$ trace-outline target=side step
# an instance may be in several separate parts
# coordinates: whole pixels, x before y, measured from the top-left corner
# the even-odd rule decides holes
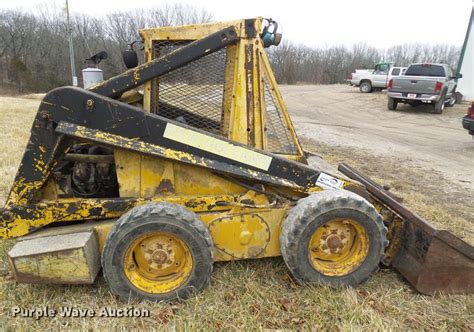
[[[392,255],[390,264],[396,268],[410,283],[418,291],[425,294],[432,295],[438,292],[457,294],[474,294],[474,247],[445,230],[438,230],[432,227],[429,223],[397,201],[375,182],[345,164],[341,164],[338,169],[347,176],[363,184],[376,201],[397,215],[401,221],[401,227],[395,231],[389,248],[394,245],[396,250]],[[392,227],[389,224],[389,234]]]

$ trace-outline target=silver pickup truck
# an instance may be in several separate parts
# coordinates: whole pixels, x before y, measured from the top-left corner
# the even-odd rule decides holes
[[[456,79],[461,77],[454,76],[448,65],[443,64],[418,63],[420,64],[411,64],[407,69],[404,76],[394,77],[388,82],[388,110],[395,110],[398,103],[405,103],[414,106],[420,105],[426,103],[432,104],[436,113],[442,113],[445,106],[453,106],[456,101],[455,88],[456,90]]]

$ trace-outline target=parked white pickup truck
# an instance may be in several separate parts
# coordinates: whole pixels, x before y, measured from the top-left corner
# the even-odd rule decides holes
[[[351,77],[348,81],[349,84],[353,86],[358,86],[362,93],[369,93],[373,91],[385,89],[387,88],[389,80],[393,77],[399,76],[404,74],[406,67],[395,67],[388,63],[381,63],[377,64],[373,70],[361,70],[357,69],[354,73],[351,74]]]

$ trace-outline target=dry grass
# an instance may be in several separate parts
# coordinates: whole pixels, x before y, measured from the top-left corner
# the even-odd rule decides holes
[[[0,205],[3,206],[14,178],[28,139],[33,119],[36,114],[36,110],[39,104],[39,100],[31,98],[22,98],[0,97],[0,190]]]
[[[93,286],[62,286],[18,284],[8,275],[5,253],[13,244],[12,240],[0,242],[0,329],[85,329],[96,328],[109,329],[122,327],[131,328],[142,328],[243,329],[247,330],[271,328],[341,330],[419,329],[474,330],[474,296],[443,296],[429,297],[418,294],[390,269],[382,270],[357,289],[343,289],[335,290],[322,287],[302,287],[294,283],[281,259],[269,259],[216,264],[210,287],[196,297],[183,303],[167,304],[143,303],[122,303],[110,294],[102,276]],[[315,144],[307,140],[305,146],[328,155],[331,161],[346,160],[379,180],[384,178],[386,183],[391,184],[395,192],[405,197],[407,204],[431,221],[444,225],[467,239],[472,239],[472,211],[462,203],[461,195],[449,193],[450,201],[444,199],[431,188],[412,188],[412,180],[424,172],[416,169],[397,167],[397,177],[392,163],[354,152]],[[4,202],[26,143],[38,100],[0,97],[0,205]],[[11,317],[11,307],[33,308],[71,306],[98,310],[102,307],[124,308],[130,305],[151,310],[151,318],[43,318],[38,320]]]

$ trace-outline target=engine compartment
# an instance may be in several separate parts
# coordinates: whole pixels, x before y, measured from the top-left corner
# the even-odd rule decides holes
[[[113,153],[113,149],[104,146],[85,143],[75,143],[71,147],[57,165],[53,172],[53,179],[56,181],[58,197],[61,198],[80,197],[84,198],[91,197],[103,198],[119,196],[119,190]]]

